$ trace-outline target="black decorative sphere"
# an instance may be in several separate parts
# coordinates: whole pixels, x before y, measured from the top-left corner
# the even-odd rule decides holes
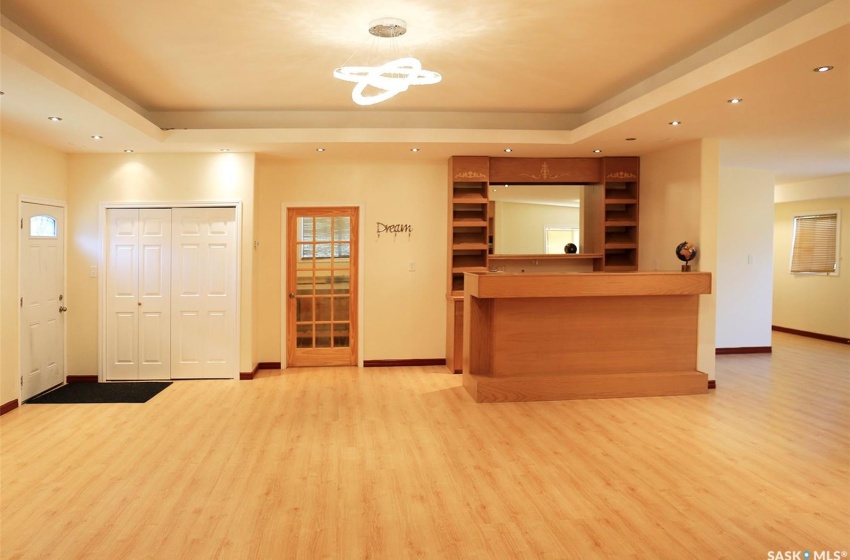
[[[569,243],[565,245],[564,249],[565,253],[569,254],[573,254],[577,253],[578,249],[578,247],[573,243]]]
[[[678,259],[685,262],[689,262],[696,258],[697,254],[697,248],[690,242],[685,241],[676,246],[676,255]]]

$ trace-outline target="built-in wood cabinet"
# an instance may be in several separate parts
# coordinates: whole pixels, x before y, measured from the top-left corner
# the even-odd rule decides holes
[[[604,175],[603,179],[604,195],[604,257],[603,270],[611,272],[634,271],[638,269],[639,182],[639,157],[618,157],[603,159]]]
[[[637,270],[638,242],[639,157],[575,158],[524,158],[473,156],[454,156],[449,160],[448,195],[447,362],[449,369],[457,373],[462,372],[462,349],[464,278],[466,272],[486,272],[492,268],[543,273],[573,272],[577,271],[620,272]],[[560,255],[494,255],[493,203],[489,200],[490,184],[544,185],[549,184],[586,185],[582,207],[582,245],[580,254]]]
[[[488,255],[490,250],[488,185],[489,181],[489,157],[457,156],[449,160],[448,227],[447,330],[447,365],[451,371],[459,374],[462,370],[462,341],[464,277],[464,272],[486,272],[488,268]]]
[[[463,296],[463,273],[468,272],[487,272],[489,245],[489,203],[487,192],[489,181],[489,157],[453,157],[450,161],[449,226],[450,237],[448,295]]]

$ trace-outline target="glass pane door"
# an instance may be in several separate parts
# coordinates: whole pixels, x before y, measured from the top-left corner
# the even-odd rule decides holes
[[[356,254],[357,208],[304,208],[289,210],[288,223],[290,235],[288,256],[289,312],[287,365],[343,365],[356,365],[355,331],[356,307],[352,301],[356,296]]]

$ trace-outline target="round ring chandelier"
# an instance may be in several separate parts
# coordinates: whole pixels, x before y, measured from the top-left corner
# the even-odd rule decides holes
[[[423,69],[421,62],[417,59],[409,56],[394,59],[376,66],[341,66],[332,71],[335,78],[355,83],[352,93],[352,98],[355,103],[365,106],[377,104],[405,91],[412,85],[429,85],[439,83],[442,78],[439,73]],[[405,34],[407,30],[406,21],[396,18],[382,18],[370,22],[369,33],[375,37],[395,39]]]

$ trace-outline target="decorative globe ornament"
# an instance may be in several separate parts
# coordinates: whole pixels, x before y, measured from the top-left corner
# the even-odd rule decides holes
[[[681,269],[684,272],[691,271],[689,262],[697,257],[697,249],[693,243],[685,241],[676,246],[676,255],[678,259],[684,262]]]

